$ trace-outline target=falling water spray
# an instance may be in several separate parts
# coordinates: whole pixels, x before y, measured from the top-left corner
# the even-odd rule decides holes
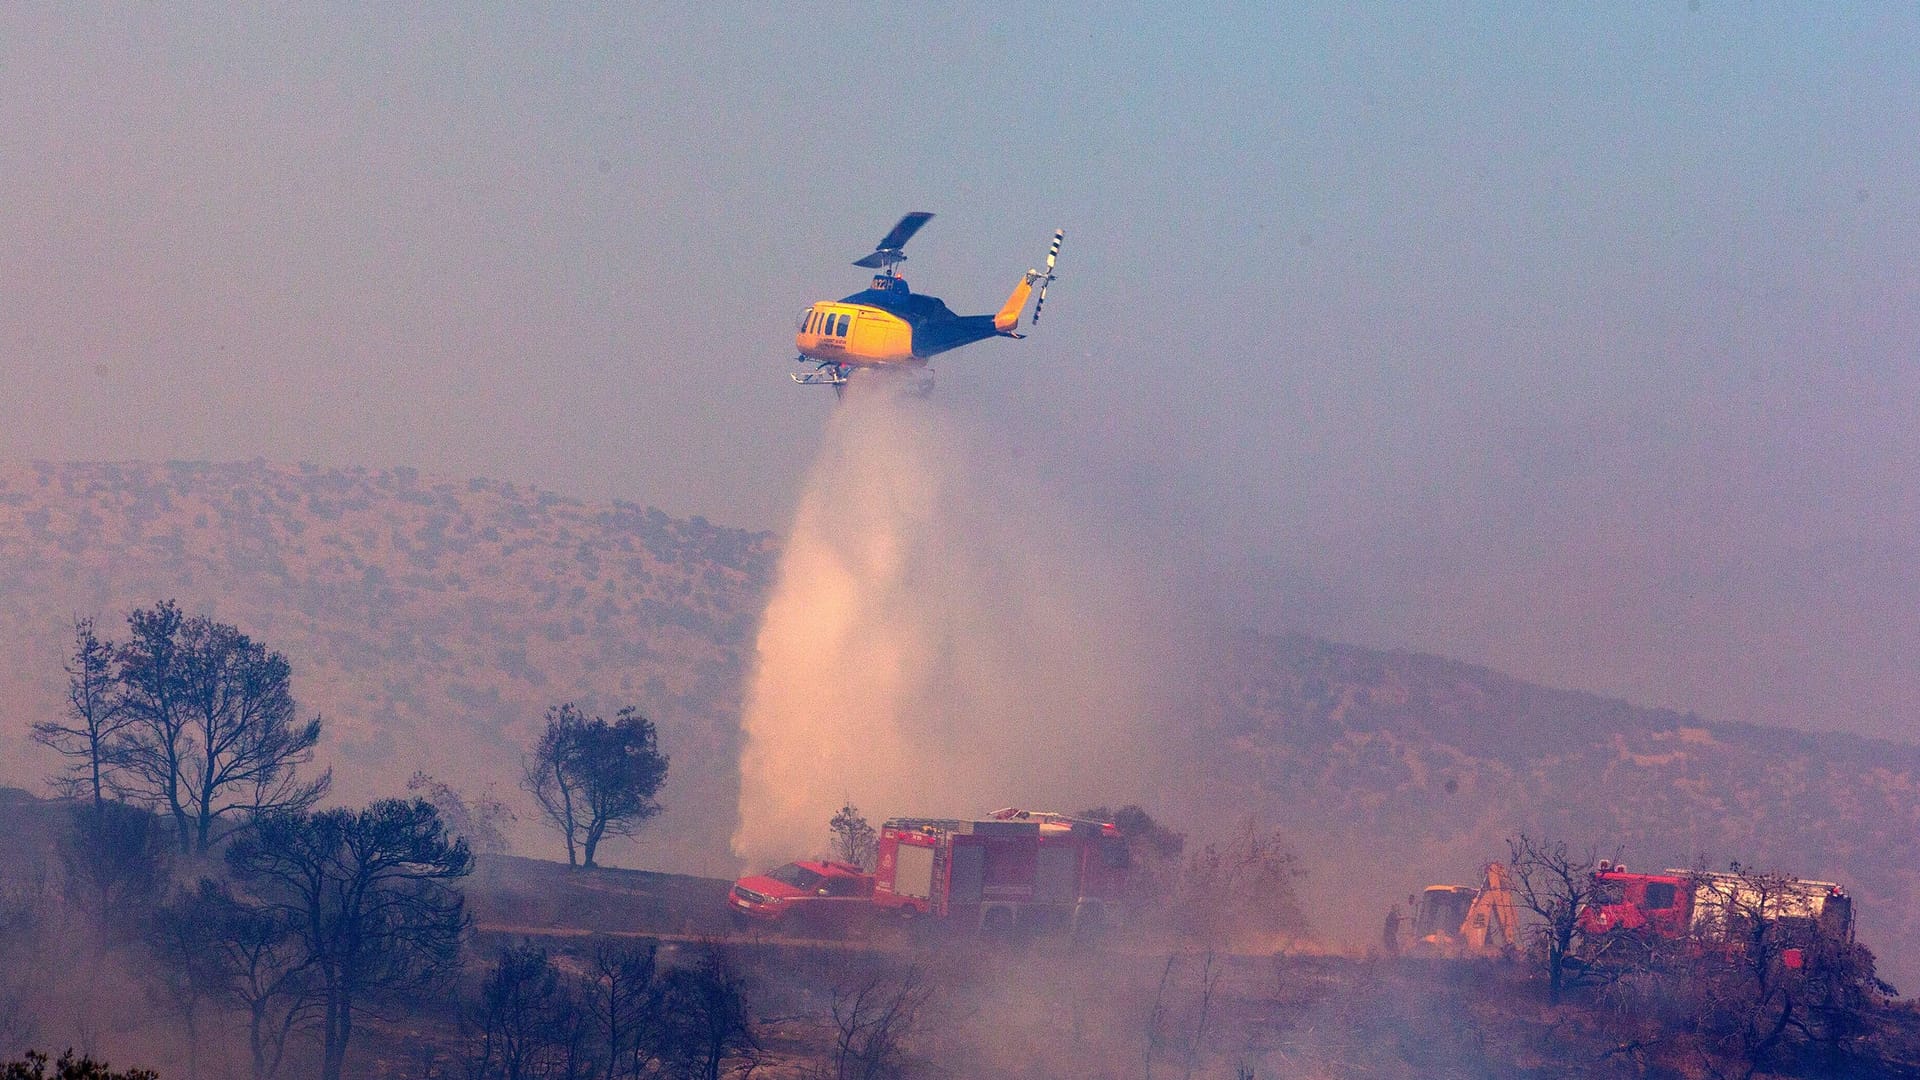
[[[848,799],[876,823],[888,816],[969,816],[1010,805],[1069,812],[1106,801],[1146,801],[1156,722],[1166,713],[1171,610],[1137,553],[1061,495],[1057,477],[1035,477],[1008,448],[1007,435],[885,386],[856,386],[836,410],[796,515],[761,624],[744,717],[740,817],[733,850],[753,866],[825,851],[828,819]]]

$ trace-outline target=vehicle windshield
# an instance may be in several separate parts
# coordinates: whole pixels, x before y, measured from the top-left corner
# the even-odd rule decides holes
[[[1438,933],[1456,933],[1461,929],[1475,896],[1470,892],[1433,891],[1423,894],[1416,917],[1415,933],[1422,936]]]
[[[793,863],[790,863],[768,872],[765,876],[775,881],[806,891],[812,891],[818,888],[826,876]]]

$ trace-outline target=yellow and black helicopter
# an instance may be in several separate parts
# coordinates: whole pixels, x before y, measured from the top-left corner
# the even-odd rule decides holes
[[[1044,271],[1028,269],[997,314],[957,316],[938,297],[914,293],[894,269],[905,260],[903,245],[934,215],[925,211],[906,214],[871,252],[852,265],[879,270],[867,289],[838,301],[818,301],[801,315],[796,341],[799,353],[795,362],[812,366],[812,370],[791,376],[800,385],[830,385],[843,393],[850,375],[858,370],[927,371],[926,364],[935,355],[990,337],[1024,338],[1015,329],[1036,284],[1040,287],[1032,321],[1037,326],[1065,231],[1056,230]]]

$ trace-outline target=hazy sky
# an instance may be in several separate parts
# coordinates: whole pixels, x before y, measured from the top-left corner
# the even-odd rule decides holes
[[[849,263],[907,209],[940,213],[910,246],[909,278],[962,310],[991,311],[1059,225],[1069,233],[1045,322],[1028,342],[987,342],[942,359],[937,407],[974,414],[1049,463],[1087,505],[1190,546],[1238,614],[1257,623],[1480,660],[1528,678],[1733,718],[1916,737],[1920,674],[1920,7],[1679,0],[1628,5],[1045,5],[1030,7],[707,5],[538,14],[463,4],[438,17],[367,8],[0,7],[0,456],[305,461],[519,480],[590,498],[620,497],[743,527],[785,529],[833,401],[787,382],[794,313],[865,282]]]

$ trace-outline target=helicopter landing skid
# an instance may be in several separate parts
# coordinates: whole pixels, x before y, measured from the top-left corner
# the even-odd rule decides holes
[[[796,362],[816,364],[814,371],[790,373],[790,377],[796,384],[832,386],[840,397],[845,395],[853,367],[826,362],[820,362],[799,356]],[[917,368],[914,373],[921,376],[908,390],[917,397],[926,397],[935,388],[931,368]],[[894,378],[903,377],[899,372],[889,372]]]
[[[829,369],[811,372],[790,374],[793,381],[801,385],[819,385],[842,386],[847,384],[847,377]]]
[[[816,369],[802,373],[792,373],[790,377],[799,385],[828,385],[844,391],[850,368],[829,361],[825,362],[812,360],[804,356],[795,357],[796,363],[813,364]]]

